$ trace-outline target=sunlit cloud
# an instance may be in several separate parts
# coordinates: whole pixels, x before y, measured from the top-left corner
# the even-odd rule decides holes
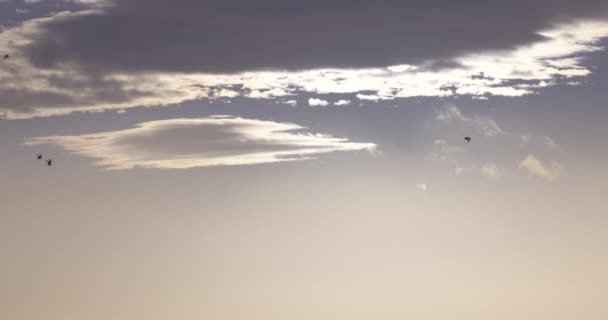
[[[350,100],[346,100],[342,99],[334,103],[334,105],[339,106],[344,106],[352,104]]]
[[[322,106],[320,107],[328,106],[329,104],[329,102],[325,100],[316,98],[311,98],[308,100],[308,104],[311,106]]]
[[[591,71],[580,57],[586,53],[603,49],[598,46],[599,41],[608,35],[608,22],[594,21],[581,21],[564,24],[539,32],[544,38],[530,45],[523,45],[510,50],[482,52],[455,57],[453,67],[439,70],[419,65],[401,65],[381,68],[339,69],[326,68],[297,71],[252,71],[233,74],[208,74],[197,72],[148,72],[108,71],[92,73],[85,68],[72,64],[68,58],[60,67],[38,68],[31,64],[25,48],[38,39],[45,22],[66,21],[75,17],[94,15],[100,8],[76,13],[63,12],[44,18],[29,20],[0,34],[0,50],[13,53],[13,57],[0,65],[0,115],[9,118],[22,118],[66,114],[76,111],[95,111],[143,106],[164,106],[197,99],[219,100],[238,97],[257,99],[292,99],[299,94],[341,94],[369,102],[410,97],[442,97],[466,95],[485,100],[488,96],[521,96],[535,93],[542,88],[569,83],[589,75]],[[500,134],[500,129],[489,120],[470,118],[487,135]],[[318,106],[330,105],[329,101],[311,97],[309,104]]]
[[[530,173],[530,174],[550,181],[554,181],[559,178],[563,170],[563,166],[559,163],[555,161],[546,164],[542,162],[532,155],[528,155],[526,158],[519,163],[519,168],[523,169]]]
[[[339,151],[374,151],[377,146],[372,143],[356,143],[343,138],[336,138],[328,135],[308,133],[305,128],[296,124],[221,116],[207,118],[162,120],[140,123],[134,128],[124,130],[71,136],[53,136],[33,138],[26,141],[26,145],[51,144],[60,146],[72,153],[98,160],[95,165],[111,170],[137,168],[164,168],[181,169],[197,167],[229,165],[247,165],[313,159],[322,154]]]

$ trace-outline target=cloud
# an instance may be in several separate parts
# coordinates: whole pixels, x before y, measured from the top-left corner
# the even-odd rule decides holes
[[[532,155],[528,155],[526,158],[519,163],[519,168],[523,169],[527,171],[531,174],[545,179],[550,181],[554,181],[559,178],[563,170],[563,166],[559,163],[553,160],[550,164],[545,164]]]
[[[328,101],[316,98],[311,98],[308,100],[308,104],[311,106],[328,106],[329,104],[329,102]]]
[[[444,109],[437,111],[437,119],[444,122],[451,122],[453,121],[462,123],[469,127],[477,133],[488,137],[492,137],[502,135],[509,135],[509,133],[501,128],[499,126],[496,121],[490,118],[477,115],[470,117],[463,115],[460,109],[456,105],[450,104]]]
[[[356,98],[360,100],[374,101],[376,102],[382,100],[390,100],[395,98],[391,96],[383,96],[372,94],[373,95],[362,94],[358,94],[357,93]]]
[[[457,5],[449,0],[418,1],[368,0],[312,0],[297,3],[274,0],[260,0],[253,2],[246,0],[175,0],[169,9],[165,0],[113,0],[101,1],[81,0],[80,3],[105,4],[103,8],[65,20],[48,22],[26,49],[38,67],[54,67],[68,59],[89,68],[115,71],[233,73],[256,70],[302,70],[322,68],[367,68],[393,66],[393,70],[403,70],[398,66],[432,64],[428,61],[447,61],[458,64],[453,57],[489,50],[504,50],[541,40],[543,36],[536,32],[565,21],[603,16],[608,5],[599,0],[562,1],[548,5],[545,0],[512,1],[507,5],[474,0],[459,1]]]
[[[423,183],[419,184],[416,184],[416,188],[421,191],[424,192],[428,191],[427,190],[427,185]]]
[[[342,138],[335,138],[327,135],[307,133],[304,127],[294,124],[221,116],[214,116],[209,118],[189,119],[172,119],[140,123],[134,128],[124,130],[71,136],[57,136],[39,137],[26,140],[26,145],[54,144],[62,147],[72,153],[91,158],[100,159],[94,164],[110,170],[137,168],[165,168],[180,169],[209,166],[232,165],[244,165],[313,159],[318,155],[338,151],[373,151],[377,146],[372,143],[355,143]]]
[[[454,120],[467,121],[471,120],[470,119],[462,115],[462,113],[460,109],[454,105],[449,105],[448,107],[443,110],[440,110],[437,114],[437,119],[442,121],[446,121],[446,122]]]
[[[352,104],[350,100],[346,100],[342,99],[343,100],[340,100],[334,103],[334,105],[339,106],[344,106]]]
[[[457,143],[449,139],[437,139],[433,141],[432,149],[426,159],[443,162],[454,168],[456,175],[460,175],[467,171],[479,171],[483,176],[493,179],[501,177],[508,172],[506,168],[517,167],[527,170],[532,174],[552,181],[558,179],[564,167],[556,160],[548,164],[544,164],[532,155],[528,155],[523,161],[518,161],[525,155],[531,153],[547,156],[556,156],[563,155],[564,150],[554,139],[548,136],[527,133],[527,134],[508,131],[500,127],[496,121],[490,118],[474,114],[468,114],[464,112],[454,104],[449,104],[444,107],[436,109],[435,117],[436,121],[448,136],[457,136]],[[470,144],[462,141],[463,133],[476,132]],[[485,144],[477,139],[479,136],[493,139],[491,144]],[[481,148],[473,147],[480,142]]]
[[[608,20],[589,20],[603,12],[604,1],[546,6],[539,0],[498,9],[480,2],[417,4],[388,1],[316,1],[291,6],[275,0],[264,0],[255,4],[233,0],[227,2],[180,0],[169,8],[160,0],[121,0],[100,2],[81,12],[62,12],[46,17],[27,21],[0,34],[0,50],[12,53],[14,58],[0,64],[0,113],[9,118],[23,118],[145,106],[165,106],[190,100],[241,97],[257,99],[286,99],[298,94],[343,94],[370,101],[415,97],[440,97],[470,95],[475,97],[528,95],[548,86],[566,84],[591,73],[580,58],[585,53],[600,50],[599,41],[608,35]],[[471,19],[470,8],[477,8],[487,24]],[[568,13],[565,20],[554,20],[554,13]],[[485,123],[491,131],[492,123]]]
[[[486,163],[488,164],[484,164],[481,168],[481,170],[484,176],[493,179],[498,178],[499,174],[499,170],[497,165],[494,163]]]
[[[542,136],[530,134],[524,134],[520,135],[521,142],[525,145],[529,145],[535,147],[544,147],[554,151],[564,151],[564,148],[559,144],[552,138],[548,136]]]

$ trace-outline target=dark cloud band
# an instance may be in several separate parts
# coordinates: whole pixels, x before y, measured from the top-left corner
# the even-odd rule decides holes
[[[441,60],[449,66],[449,58],[468,53],[491,49],[505,49],[539,40],[540,36],[536,32],[558,21],[602,15],[608,6],[605,1],[545,1],[541,0],[500,2],[476,1],[357,1],[335,0],[287,1],[269,0],[254,1],[242,0],[219,1],[180,0],[176,1],[152,0],[113,0],[108,7],[95,13],[48,21],[26,49],[28,57],[39,67],[55,67],[68,61],[86,69],[99,72],[116,71],[210,72],[225,73],[266,69],[294,70],[325,67],[348,68],[378,67],[397,64],[416,64],[432,60]]]

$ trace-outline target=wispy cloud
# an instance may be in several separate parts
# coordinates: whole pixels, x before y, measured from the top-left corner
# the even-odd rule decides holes
[[[297,101],[295,100],[288,100],[283,103],[296,107],[295,106],[297,105]]]
[[[551,163],[546,164],[542,162],[532,155],[528,155],[526,158],[519,163],[519,168],[523,169],[533,175],[550,181],[554,181],[559,178],[563,170],[563,166],[559,163],[553,160]]]
[[[462,175],[465,171],[472,172],[479,172],[482,176],[493,179],[498,178],[509,172],[507,168],[517,168],[524,169],[532,174],[546,179],[550,181],[556,180],[561,174],[563,167],[559,162],[555,161],[545,165],[534,156],[529,155],[522,162],[520,157],[530,153],[556,156],[563,153],[563,149],[553,138],[543,135],[521,133],[508,131],[500,127],[496,121],[492,118],[475,114],[469,114],[464,112],[454,104],[449,104],[444,107],[436,109],[435,118],[437,123],[441,124],[443,130],[450,132],[466,133],[473,132],[478,136],[473,135],[472,145],[476,145],[480,142],[478,138],[492,139],[492,144],[483,144],[483,149],[468,147],[470,143],[463,143],[461,135],[457,136],[459,140],[455,143],[453,139],[437,139],[433,141],[432,151],[427,159],[440,161],[453,167],[457,175]],[[499,149],[487,149],[495,147],[499,144]]]
[[[346,100],[342,99],[343,100],[340,100],[334,103],[334,105],[339,106],[344,106],[352,104],[350,100]]]
[[[416,184],[416,188],[420,191],[425,192],[427,191],[427,185],[424,183],[419,183],[421,184]]]
[[[481,170],[484,176],[489,178],[494,179],[499,177],[499,170],[498,166],[494,163],[486,163],[488,164],[484,164],[481,168]]]
[[[539,146],[548,148],[554,151],[564,151],[564,148],[559,144],[552,138],[548,136],[542,136],[530,134],[523,134],[519,136],[521,141],[524,145]]]
[[[501,135],[507,135],[509,133],[500,128],[496,122],[496,121],[490,118],[477,115],[470,117],[465,116],[457,106],[450,104],[444,109],[440,110],[437,114],[437,119],[441,121],[448,122],[454,121],[459,122],[471,127],[476,132],[485,136],[491,137]]]
[[[26,145],[47,144],[56,144],[73,153],[87,157],[99,159],[95,164],[106,169],[128,169],[137,167],[148,168],[172,168],[179,169],[197,167],[227,165],[246,165],[312,159],[321,154],[339,151],[356,151],[360,150],[373,151],[377,146],[372,143],[361,143],[351,142],[347,139],[333,137],[328,135],[307,133],[304,127],[295,124],[220,116],[207,118],[162,120],[142,123],[133,128],[124,130],[72,136],[53,136],[33,138],[26,141]]]

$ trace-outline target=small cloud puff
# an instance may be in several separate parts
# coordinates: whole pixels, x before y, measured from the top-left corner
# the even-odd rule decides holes
[[[334,105],[339,106],[344,106],[352,104],[350,100],[340,100],[336,102],[335,101]]]
[[[525,159],[520,162],[519,168],[523,169],[527,171],[532,175],[551,181],[557,180],[563,171],[563,167],[559,162],[553,161],[549,164],[545,164],[532,155],[528,155]]]
[[[416,188],[421,191],[424,192],[428,191],[427,190],[427,185],[423,183],[419,184],[416,184]]]
[[[491,179],[494,179],[499,177],[499,169],[497,165],[493,163],[486,163],[488,164],[484,164],[481,168],[481,170],[484,176]]]
[[[311,98],[308,100],[308,104],[311,106],[320,106],[325,107],[323,106],[328,106],[329,102],[328,101],[316,98]]]
[[[26,145],[49,144],[58,145],[73,153],[87,157],[99,159],[95,164],[109,170],[130,169],[135,167],[183,169],[197,167],[227,165],[244,165],[313,159],[318,155],[338,151],[356,151],[360,150],[375,151],[376,145],[372,143],[355,143],[342,138],[336,138],[326,135],[303,132],[306,128],[295,124],[220,116],[214,116],[209,118],[187,119],[172,119],[140,123],[134,128],[124,130],[72,136],[58,136],[40,137],[26,140]]]

